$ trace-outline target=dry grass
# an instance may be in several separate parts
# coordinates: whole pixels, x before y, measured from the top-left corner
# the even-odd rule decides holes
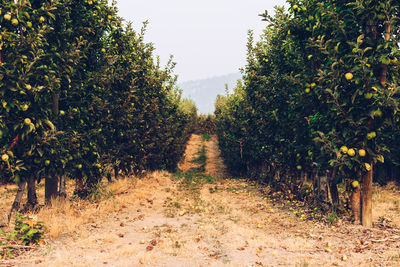
[[[81,226],[88,223],[97,223],[107,219],[111,213],[119,210],[125,206],[135,204],[143,200],[151,197],[154,190],[160,186],[170,183],[169,174],[165,172],[155,172],[141,179],[130,177],[118,180],[107,186],[107,190],[113,193],[112,197],[96,203],[76,199],[72,200],[57,200],[53,202],[51,206],[43,209],[38,213],[38,218],[43,221],[48,225],[48,233],[51,238],[56,238],[62,234],[69,234],[73,232]]]
[[[400,188],[396,184],[392,182],[384,187],[380,187],[378,186],[374,187],[373,196],[373,221],[380,221],[384,223],[388,222],[397,226],[400,227]]]
[[[52,205],[41,210],[38,216],[48,227],[48,236],[52,237],[47,245],[52,250],[44,249],[24,260],[20,258],[13,263],[18,266],[31,266],[36,259],[44,261],[37,266],[260,266],[330,266],[396,266],[400,261],[395,241],[379,242],[370,241],[386,239],[395,240],[396,236],[388,230],[377,228],[365,231],[362,227],[346,224],[331,228],[317,221],[302,220],[287,210],[279,208],[276,203],[265,198],[256,187],[243,180],[218,180],[217,184],[210,185],[206,184],[194,194],[181,186],[182,182],[171,178],[171,174],[164,172],[155,172],[141,179],[130,177],[105,186],[104,192],[113,192],[113,196],[96,203],[74,199],[55,201]],[[399,191],[388,188],[376,188],[374,195],[374,218],[378,219],[379,213],[389,216],[395,216],[394,200],[399,199]],[[194,167],[191,162],[193,155],[202,147],[201,136],[193,136],[188,146],[186,160],[180,164],[181,168],[189,170]],[[206,169],[219,172],[221,161],[212,138],[207,144],[208,158]],[[370,242],[371,246],[361,246],[358,242]],[[235,192],[229,188],[246,188]],[[151,249],[147,249],[154,240],[156,244]],[[347,261],[342,260],[343,255],[348,257]],[[0,193],[0,198],[6,195],[13,195]]]
[[[120,209],[122,205],[132,204],[147,198],[152,195],[152,191],[162,183],[166,183],[169,178],[170,174],[163,172],[155,172],[142,179],[131,177],[120,179],[111,184],[106,185],[103,189],[108,196],[100,202],[96,203],[75,198],[59,199],[54,200],[50,206],[43,207],[35,217],[44,222],[47,227],[47,235],[52,238],[56,238],[64,234],[70,234],[84,224],[97,222],[107,218],[110,213]],[[0,209],[3,215],[1,216],[2,224],[6,224],[7,220],[7,216],[14,197],[16,187],[14,184],[0,187]],[[44,197],[44,187],[38,187],[38,198],[43,201]],[[74,185],[73,181],[68,181],[68,194],[72,195]],[[141,190],[134,190],[138,186]],[[24,199],[27,197],[25,193]]]

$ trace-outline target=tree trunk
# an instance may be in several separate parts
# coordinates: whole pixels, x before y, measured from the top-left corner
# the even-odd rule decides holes
[[[112,183],[113,181],[111,177],[111,175],[109,172],[107,175],[107,179],[109,183]]]
[[[22,199],[25,189],[26,185],[26,181],[20,181],[19,185],[18,186],[18,190],[15,197],[14,201],[12,205],[10,213],[8,217],[8,225],[10,222],[11,218],[14,211],[18,211],[20,208]]]
[[[302,185],[305,185],[307,183],[308,177],[308,173],[309,172],[306,171],[302,172],[301,178],[302,176],[302,182],[301,180]]]
[[[362,191],[362,224],[364,227],[371,228],[372,226],[372,191],[373,169],[373,162],[371,161],[370,160],[371,170],[364,174],[363,178]]]
[[[54,175],[50,175],[45,178],[45,201],[46,205],[47,205],[51,204],[51,200],[57,197],[58,191],[58,177]]]
[[[57,118],[59,113],[59,94],[55,93],[53,93],[52,98],[52,110],[54,118]]]
[[[83,180],[81,175],[80,175],[76,177],[76,183],[75,190],[76,192],[80,192],[83,191]]]
[[[28,186],[27,191],[28,189],[27,196],[27,209],[32,209],[38,204],[36,190],[36,181],[35,177],[31,176],[28,180]]]
[[[275,172],[274,179],[273,177],[273,182],[277,182],[280,181],[280,171],[278,168]]]
[[[114,173],[116,181],[118,178],[119,173],[119,169],[118,166],[114,166]]]
[[[289,178],[289,173],[286,171],[284,175],[283,182],[284,184],[288,184]]]
[[[67,197],[66,186],[66,180],[64,175],[62,175],[61,177],[60,175],[59,182],[59,187],[58,196],[63,197],[61,198],[65,198]]]
[[[315,170],[312,173],[313,189],[313,193],[315,197],[319,198],[320,196],[320,184],[318,172],[319,171]]]
[[[338,207],[339,205],[339,195],[336,182],[335,181],[336,176],[337,172],[337,168],[334,168],[330,177],[329,178],[329,186],[332,203],[334,207]]]
[[[351,191],[350,202],[352,211],[354,219],[354,223],[356,224],[360,224],[361,220],[361,192],[360,185],[358,185],[355,189],[354,187],[352,193]]]

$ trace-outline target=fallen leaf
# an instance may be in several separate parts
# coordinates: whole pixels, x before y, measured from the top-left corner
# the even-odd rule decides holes
[[[156,246],[157,245],[157,241],[154,239],[150,241],[150,243],[152,246]]]
[[[186,211],[182,210],[184,211],[180,211],[179,214],[179,216],[182,216],[186,214]]]
[[[121,238],[125,237],[124,236],[124,234],[120,233],[117,235]]]
[[[153,250],[154,247],[150,245],[146,247],[146,251],[149,251]]]
[[[244,247],[240,247],[236,249],[242,251],[246,249]]]

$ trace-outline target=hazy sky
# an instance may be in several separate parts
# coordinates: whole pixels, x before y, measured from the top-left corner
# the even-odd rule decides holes
[[[267,24],[257,15],[267,10],[272,14],[273,6],[285,4],[285,0],[277,0],[273,1],[265,0],[203,0],[197,1],[181,0],[116,0],[120,16],[132,22],[137,30],[143,21],[148,20],[149,24],[145,40],[154,43],[157,55],[161,56],[161,61],[164,65],[172,53],[177,64],[175,72],[179,77],[178,82],[206,78],[236,72],[245,65],[247,34],[248,29],[253,29],[257,38]]]

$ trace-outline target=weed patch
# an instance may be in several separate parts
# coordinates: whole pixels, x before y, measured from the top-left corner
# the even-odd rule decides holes
[[[211,139],[211,135],[209,134],[202,134],[201,136],[204,141],[209,141]]]
[[[3,237],[0,241],[0,245],[2,248],[0,251],[0,256],[3,258],[14,258],[18,254],[21,249],[29,249],[29,246],[38,244],[43,243],[44,231],[46,228],[41,221],[37,221],[33,218],[17,213],[14,220],[14,231],[6,232],[1,230],[0,233]]]
[[[203,145],[200,151],[196,153],[197,157],[192,160],[191,163],[195,163],[195,164],[199,165],[199,166],[191,168],[189,171],[189,172],[198,173],[205,172],[205,168],[207,159],[206,153],[206,149],[205,145]]]

